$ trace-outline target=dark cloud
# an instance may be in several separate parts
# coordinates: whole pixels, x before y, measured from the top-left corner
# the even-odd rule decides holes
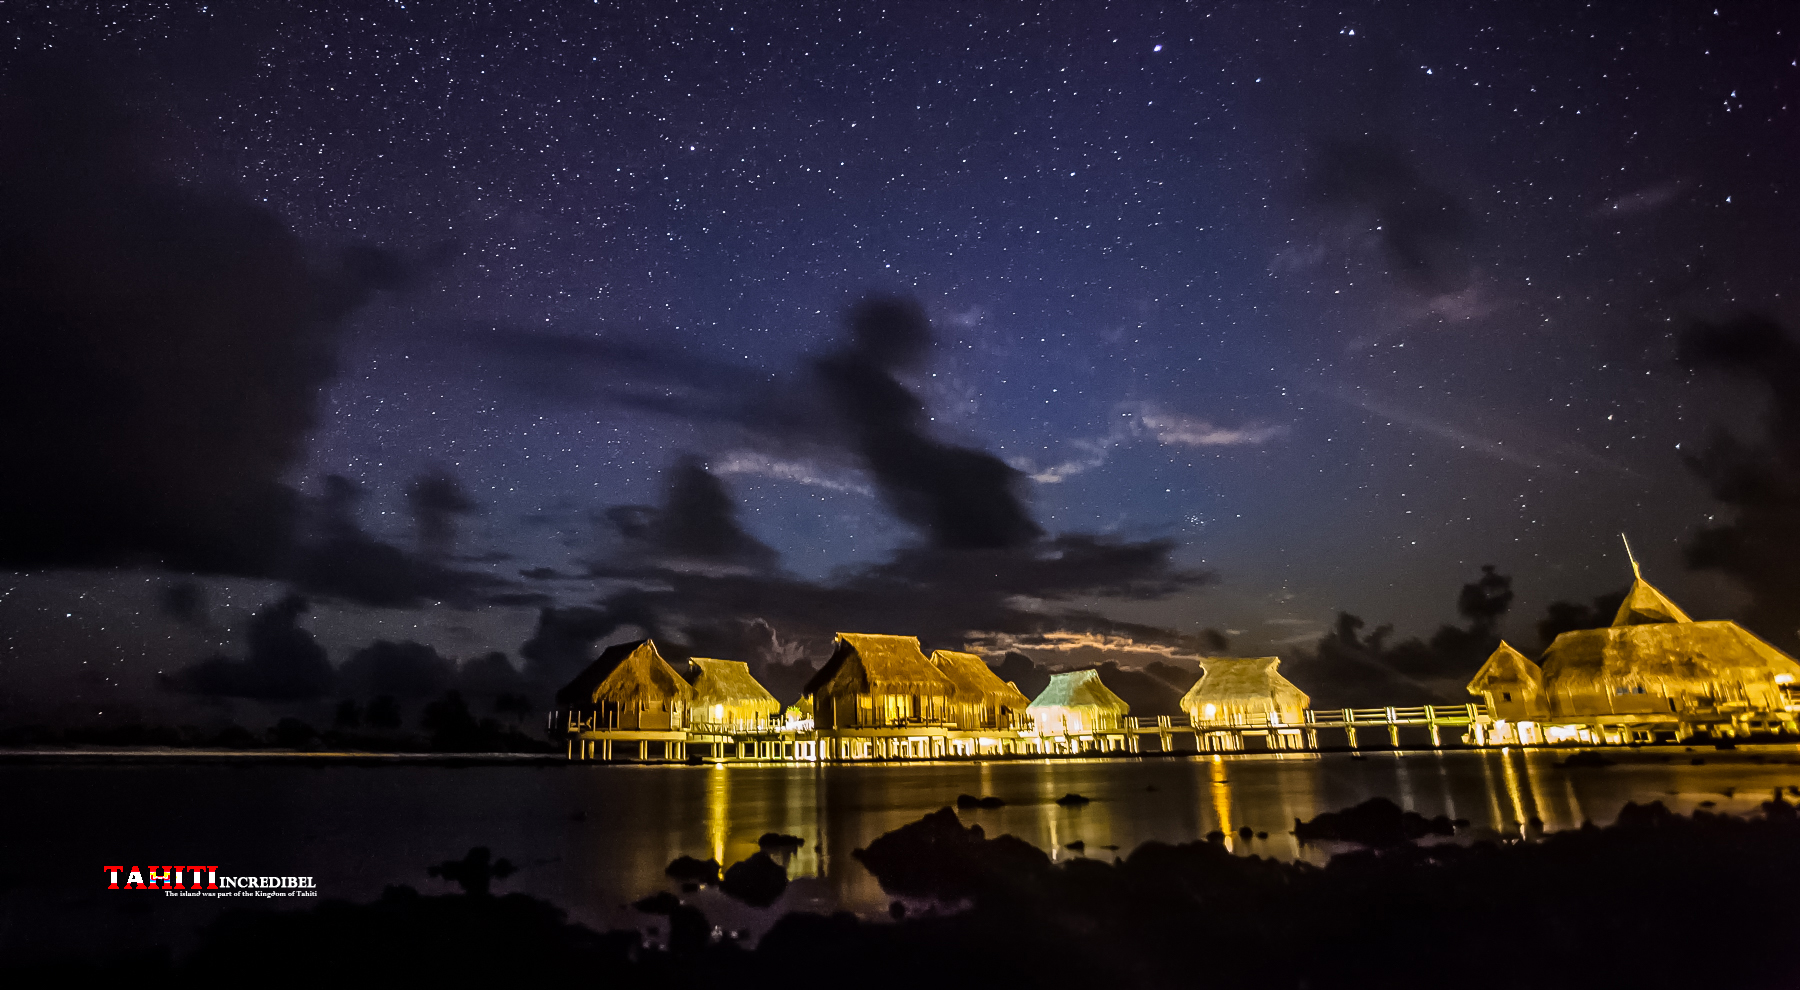
[[[379,290],[402,288],[443,253],[416,262],[369,244],[325,250],[303,243],[270,211],[234,192],[181,181],[160,172],[144,149],[155,140],[127,107],[99,96],[73,73],[13,79],[0,94],[0,446],[9,483],[0,487],[0,563],[16,567],[98,566],[151,562],[186,571],[289,579],[305,590],[375,604],[409,604],[444,596],[466,582],[340,524],[323,545],[302,540],[310,506],[282,479],[302,460],[321,389],[334,374],[337,344],[345,319]],[[427,507],[444,518],[444,492],[427,490]]]
[[[1468,284],[1471,272],[1466,250],[1473,226],[1473,216],[1457,195],[1429,181],[1400,149],[1388,141],[1366,137],[1325,140],[1310,162],[1310,192],[1318,202],[1344,216],[1374,228],[1387,258],[1416,289],[1434,294],[1459,290]]]
[[[295,701],[322,697],[331,691],[336,677],[324,650],[309,632],[298,625],[298,618],[311,609],[308,601],[299,595],[290,594],[260,610],[249,622],[247,632],[248,650],[243,660],[217,656],[160,678],[166,689],[201,696],[242,698],[272,701]]]
[[[1025,546],[1043,534],[1024,504],[1024,475],[987,452],[946,444],[928,435],[925,407],[896,377],[896,372],[917,368],[931,347],[933,335],[922,307],[910,298],[871,298],[857,305],[850,314],[848,346],[816,363],[817,376],[885,502],[899,518],[918,528],[935,548],[979,550]]]
[[[421,553],[433,556],[445,556],[454,548],[457,517],[479,512],[479,506],[464,490],[458,479],[442,468],[436,468],[416,477],[408,486],[405,492],[407,506],[414,519]]]
[[[184,625],[201,629],[209,628],[210,624],[204,588],[198,581],[184,580],[165,585],[158,594],[158,606],[162,614]]]
[[[339,689],[350,697],[369,697],[387,695],[402,700],[415,700],[435,696],[452,687],[457,681],[457,668],[430,646],[411,641],[394,642],[379,640],[360,649],[337,670]]]
[[[662,560],[741,565],[762,570],[774,564],[777,554],[743,529],[737,518],[737,508],[723,482],[709,473],[700,459],[687,455],[670,468],[663,506],[620,506],[607,510],[605,516],[638,552]]]
[[[477,595],[504,583],[500,579],[455,569],[409,554],[366,533],[357,521],[356,510],[363,495],[353,482],[335,474],[324,478],[323,493],[309,506],[307,536],[299,545],[291,577],[304,590],[378,607],[411,607],[435,601],[466,607],[475,603]]]
[[[14,82],[0,99],[0,438],[10,483],[0,488],[0,560],[15,566],[99,565],[157,559],[179,569],[267,576],[281,571],[299,504],[280,478],[302,456],[319,389],[333,374],[334,346],[342,320],[377,290],[402,285],[409,270],[394,254],[366,245],[319,253],[300,241],[270,212],[236,194],[177,182],[159,173],[140,151],[148,140],[124,108],[99,98],[70,76]]]
[[[1296,657],[1288,676],[1314,697],[1315,708],[1385,706],[1402,699],[1452,703],[1467,701],[1463,686],[1499,644],[1498,624],[1515,598],[1509,577],[1484,564],[1480,577],[1458,590],[1457,611],[1467,622],[1466,626],[1443,625],[1428,639],[1413,638],[1392,643],[1393,626],[1386,623],[1365,634],[1366,622],[1361,617],[1342,611],[1311,652]]]
[[[1688,458],[1689,467],[1706,482],[1713,496],[1734,510],[1734,518],[1728,523],[1703,527],[1686,549],[1689,566],[1718,571],[1736,580],[1752,597],[1742,617],[1747,627],[1789,649],[1800,643],[1800,570],[1793,565],[1800,553],[1800,347],[1783,327],[1767,317],[1745,316],[1721,323],[1699,323],[1683,336],[1679,357],[1691,368],[1715,370],[1762,389],[1767,402],[1761,422],[1762,435],[1753,439],[1739,438],[1719,429],[1702,453]]]
[[[1589,605],[1561,600],[1548,604],[1544,617],[1535,625],[1541,646],[1546,649],[1562,632],[1610,626],[1620,606],[1629,593],[1629,588],[1622,588],[1594,597]]]

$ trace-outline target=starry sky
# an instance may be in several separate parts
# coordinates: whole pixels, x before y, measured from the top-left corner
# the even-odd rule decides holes
[[[1651,578],[1699,618],[1741,614],[1758,594],[1738,575],[1690,566],[1697,533],[1738,511],[1691,461],[1721,428],[1756,438],[1768,405],[1761,383],[1682,359],[1693,325],[1754,314],[1795,327],[1800,12],[1785,3],[702,4],[43,4],[5,11],[8,220],[5,349],[45,357],[8,377],[19,495],[1,504],[0,658],[15,712],[41,695],[96,714],[209,654],[242,655],[249,617],[293,588],[310,599],[302,620],[337,663],[376,638],[423,641],[454,660],[521,649],[558,609],[582,645],[651,631],[696,649],[815,661],[833,625],[1028,648],[1097,641],[1177,654],[1304,652],[1343,610],[1417,634],[1454,619],[1458,588],[1492,563],[1517,593],[1501,629],[1525,641],[1549,601],[1590,599],[1628,581],[1622,530]],[[166,395],[187,404],[151,415],[82,395]]]

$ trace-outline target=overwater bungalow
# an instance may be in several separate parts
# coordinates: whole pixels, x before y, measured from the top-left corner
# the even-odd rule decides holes
[[[956,728],[967,731],[987,729],[1017,730],[1028,722],[1026,711],[1031,701],[1012,682],[1002,681],[979,655],[957,651],[937,650],[930,655],[929,662],[954,685],[954,692],[951,698],[951,719]]]
[[[1673,741],[1701,731],[1728,736],[1758,732],[1795,731],[1795,706],[1788,694],[1800,673],[1800,664],[1732,620],[1695,621],[1639,574],[1609,627],[1563,632],[1544,653],[1540,667],[1503,643],[1478,672],[1468,689],[1486,700],[1501,741],[1536,742],[1577,741],[1595,743]]]
[[[745,662],[706,658],[694,658],[689,661],[694,693],[689,724],[694,731],[731,733],[768,731],[773,724],[778,724],[783,705],[754,678]]]
[[[812,697],[814,729],[821,734],[826,758],[884,758],[945,755],[955,685],[927,660],[916,637],[867,634],[839,633],[830,660],[804,685],[803,694]]]
[[[1468,693],[1482,698],[1487,712],[1495,722],[1495,730],[1506,743],[1534,743],[1542,741],[1537,728],[1545,713],[1542,668],[1503,640],[1467,685]]]
[[[1202,677],[1181,699],[1181,707],[1196,724],[1300,725],[1303,721],[1311,698],[1276,671],[1281,661],[1277,656],[1256,658],[1207,658],[1202,660]]]
[[[611,647],[556,694],[557,703],[563,712],[572,753],[611,759],[613,742],[630,741],[641,758],[649,755],[646,744],[659,741],[664,757],[675,758],[681,756],[688,714],[694,695],[692,687],[666,662],[650,639]]]
[[[1063,748],[1070,750],[1127,748],[1127,741],[1121,733],[1130,706],[1102,683],[1097,670],[1091,668],[1053,674],[1044,691],[1030,703],[1027,710],[1039,735],[1064,740]]]

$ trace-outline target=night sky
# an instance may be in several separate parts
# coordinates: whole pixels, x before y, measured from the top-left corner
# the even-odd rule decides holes
[[[1738,616],[1786,649],[1797,645],[1784,552],[1800,544],[1800,415],[1780,399],[1800,375],[1795,345],[1800,11],[1786,3],[773,4],[736,8],[666,1],[642,4],[43,4],[6,10],[0,124],[0,444],[0,720],[146,718],[181,706],[319,701],[339,692],[295,623],[338,665],[376,639],[420,641],[456,662],[502,650],[530,685],[554,682],[597,645],[652,633],[682,651],[772,663],[822,659],[833,630],[922,634],[930,647],[1020,648],[1043,659],[1104,637],[1114,658],[1223,653],[1295,657],[1316,699],[1368,673],[1303,662],[1341,609],[1410,637],[1457,620],[1458,589],[1491,563],[1516,593],[1498,628],[1525,648],[1550,601],[1588,601],[1628,582],[1622,530],[1652,579],[1698,618]],[[1454,688],[1474,667],[1410,672]]]

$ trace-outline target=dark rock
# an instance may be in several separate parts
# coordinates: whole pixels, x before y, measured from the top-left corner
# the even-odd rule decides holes
[[[665,870],[666,875],[678,881],[706,884],[718,884],[720,880],[720,864],[712,859],[701,860],[687,855],[682,855],[670,863]]]
[[[1075,851],[1081,851],[1085,849],[1085,842],[1079,839],[1066,844],[1064,848]]]
[[[964,827],[951,809],[945,808],[877,838],[865,849],[854,850],[853,855],[876,877],[883,890],[893,894],[955,900],[1049,867],[1049,858],[1043,851],[1008,834],[988,840],[979,824]]]
[[[1090,803],[1091,799],[1076,793],[1070,792],[1057,799],[1055,803],[1062,806],[1069,807],[1083,806]]]
[[[980,799],[976,796],[964,793],[957,796],[955,804],[958,809],[967,810],[979,807],[980,803]]]
[[[758,845],[761,850],[768,852],[794,852],[805,846],[805,841],[799,837],[780,833],[768,832],[759,837]]]
[[[1376,797],[1344,811],[1322,813],[1309,822],[1296,821],[1294,833],[1300,842],[1339,841],[1355,843],[1373,848],[1394,846],[1429,835],[1454,835],[1454,826],[1446,816],[1427,819],[1413,812],[1403,811],[1389,799]]]
[[[669,915],[681,906],[681,901],[676,895],[666,891],[662,891],[634,902],[632,906],[638,911],[651,914],[664,915]]]
[[[980,808],[987,809],[995,809],[1005,806],[1006,802],[1002,799],[996,796],[983,796],[978,803]]]
[[[1237,830],[1240,838],[1247,839],[1251,838],[1254,834],[1254,830],[1250,826],[1246,825],[1241,827]]]
[[[787,871],[766,852],[759,851],[725,871],[720,887],[724,893],[752,906],[767,907],[779,897],[788,885]]]

